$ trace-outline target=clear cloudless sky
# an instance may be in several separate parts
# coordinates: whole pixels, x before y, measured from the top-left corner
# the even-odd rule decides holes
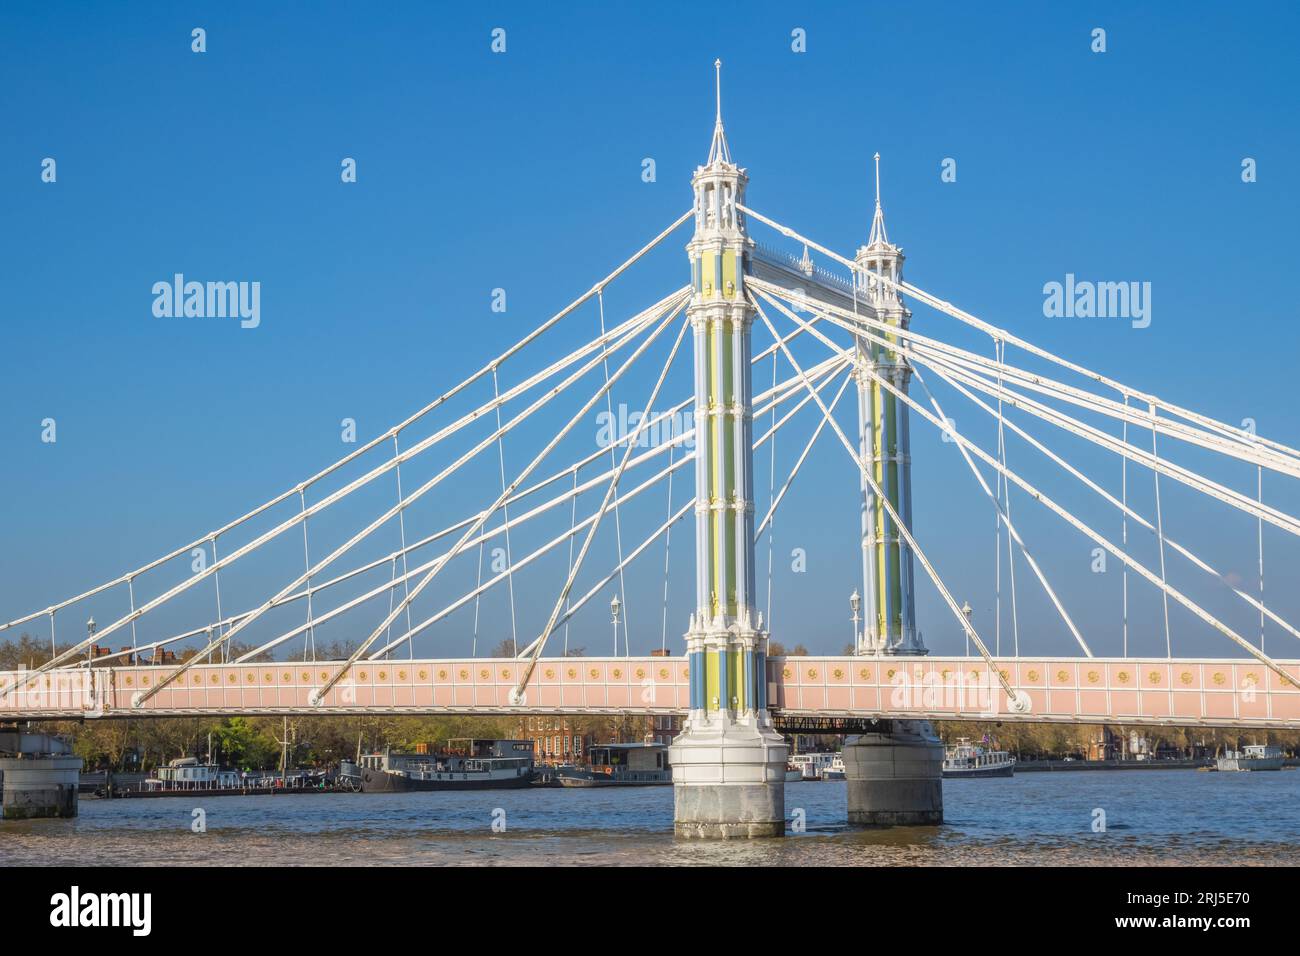
[[[722,57],[724,115],[733,156],[750,174],[749,203],[846,253],[865,241],[871,210],[871,154],[881,152],[889,237],[907,250],[906,278],[965,309],[1108,375],[1235,424],[1252,417],[1262,434],[1298,446],[1296,253],[1300,9],[1293,4],[953,3],[33,3],[13,1],[0,10],[0,621],[40,608],[202,535],[340,457],[340,420],[354,417],[362,441],[380,434],[575,297],[690,206],[690,173],[704,159],[713,122],[713,58]],[[852,468],[828,438],[812,461],[818,473],[777,524],[774,638],[836,653],[849,638],[846,595],[856,584]],[[994,520],[951,447],[917,423],[916,526],[982,628],[993,631]],[[1101,583],[1088,573],[1090,546],[1017,500],[1063,590],[1103,653],[1119,653],[1118,567]],[[1251,520],[1168,491],[1166,527],[1255,588],[1255,530]],[[236,320],[154,317],[151,286],[172,277],[261,282],[261,327],[242,330]],[[1065,277],[1152,283],[1152,324],[1043,317],[1043,284]],[[683,232],[630,283],[624,305],[643,304],[688,281]],[[639,566],[632,650],[660,644],[661,551]],[[1026,648],[1068,654],[1072,646],[1018,564]],[[1269,530],[1271,592],[1282,611],[1296,617],[1296,548]],[[921,587],[921,624],[935,650],[960,651],[961,637],[931,588]],[[1176,609],[1175,653],[1224,654],[1229,646]],[[691,598],[689,566],[674,581],[668,645],[677,650]],[[552,576],[524,587],[533,631],[560,582]],[[578,642],[603,651],[610,631],[602,599]],[[1147,603],[1139,648],[1163,654],[1163,628]],[[916,306],[918,328],[942,335],[955,325]],[[1255,473],[1244,467],[1215,474],[1253,494]],[[1119,518],[1098,505],[1088,514],[1117,537]],[[596,332],[590,310],[566,342],[573,346]],[[1108,486],[1117,490],[1119,463],[1093,458]],[[778,475],[788,469],[800,438],[782,439]],[[1228,607],[1221,584],[1200,580],[1216,609]],[[805,547],[810,570],[793,573],[789,550]],[[506,316],[488,308],[496,287],[509,291]],[[340,182],[342,158],[356,159],[358,182]],[[683,525],[677,562],[688,565],[690,525]],[[491,30],[506,30],[506,53],[491,52]],[[206,53],[191,52],[193,28],[206,29]],[[57,182],[41,182],[44,158],[57,161]],[[57,443],[41,442],[45,418],[57,421]],[[1258,182],[1242,182],[1244,158],[1257,162]],[[956,160],[957,182],[941,182],[943,160]],[[1092,52],[1094,28],[1106,30],[1106,52]],[[793,30],[806,31],[806,53],[792,51]],[[655,182],[642,181],[643,159],[655,160]]]

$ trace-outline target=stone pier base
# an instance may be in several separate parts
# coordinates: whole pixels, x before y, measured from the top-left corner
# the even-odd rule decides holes
[[[0,757],[0,815],[5,819],[23,819],[49,817],[71,818],[77,815],[79,778],[83,763],[81,758],[70,755],[70,748],[64,739],[50,735],[22,732],[15,730],[0,730],[0,752],[13,755]]]
[[[784,788],[787,748],[780,736],[768,726],[762,728],[755,721],[731,720],[718,716],[712,720],[689,723],[684,733],[676,739],[668,752],[673,771],[676,836],[687,838],[746,838],[783,836],[785,831]]]
[[[943,823],[942,779],[943,746],[927,721],[882,721],[882,732],[847,737],[843,749],[847,786],[848,822],[852,824],[884,826],[907,825],[937,825]]]

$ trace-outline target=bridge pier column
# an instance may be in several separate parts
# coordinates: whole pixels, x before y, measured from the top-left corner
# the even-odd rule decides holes
[[[760,727],[754,721],[732,720],[716,715],[714,719],[691,723],[670,749],[670,760],[673,770],[675,835],[687,838],[743,838],[783,836],[785,831],[784,788],[787,748],[782,738],[770,727]]]
[[[883,826],[906,825],[937,825],[943,823],[942,774],[944,748],[928,721],[897,720],[882,723],[882,731],[846,737],[843,756],[847,786],[848,822],[853,824]]]
[[[81,758],[71,755],[70,747],[65,739],[52,735],[9,730],[0,731],[0,760],[0,816],[4,819],[22,819],[52,817],[70,818],[77,815],[79,778],[83,763]]]

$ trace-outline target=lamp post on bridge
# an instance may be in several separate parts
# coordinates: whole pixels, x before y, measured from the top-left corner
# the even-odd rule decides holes
[[[854,646],[858,654],[862,653],[862,645],[863,641],[861,633],[858,626],[860,619],[861,598],[856,589],[855,589],[849,599],[852,613],[851,619],[853,624]]]
[[[616,593],[612,599],[610,605],[612,625],[613,624],[614,656],[617,656],[617,641],[619,618],[621,607],[621,601]]]
[[[965,618],[967,626],[964,631],[965,641],[965,653],[968,658],[970,654],[970,648],[969,639],[971,618],[973,609],[967,600],[960,609]]]

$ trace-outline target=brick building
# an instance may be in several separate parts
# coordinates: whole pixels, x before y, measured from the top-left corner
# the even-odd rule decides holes
[[[682,718],[675,715],[630,715],[626,717],[581,717],[554,715],[535,715],[520,718],[516,738],[532,740],[535,760],[540,763],[586,763],[589,747],[604,743],[628,743],[651,742],[669,744],[681,731]]]

